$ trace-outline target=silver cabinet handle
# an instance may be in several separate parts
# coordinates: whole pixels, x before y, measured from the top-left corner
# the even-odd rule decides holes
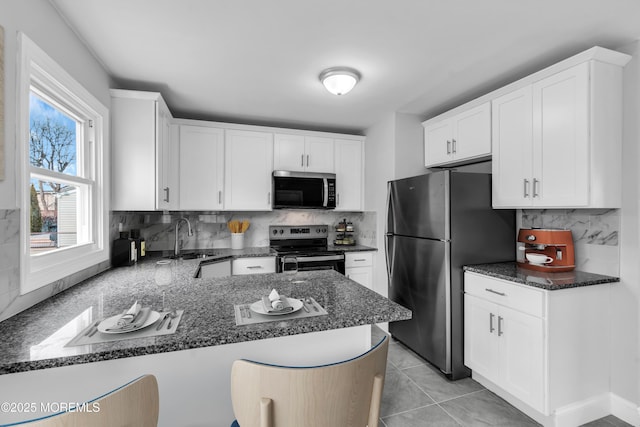
[[[495,329],[493,326],[493,320],[495,316],[493,313],[489,313],[489,327],[490,333],[493,333]]]
[[[452,139],[452,153],[456,154],[456,140],[454,139]]]
[[[165,195],[164,201],[166,202],[170,202],[169,201],[170,190],[169,187],[165,187],[164,189]]]
[[[306,156],[307,160],[307,167],[309,167],[309,155]]]
[[[338,192],[336,195],[336,206],[339,206],[340,204],[340,196]]]
[[[502,326],[502,321],[504,320],[502,316],[498,316],[498,336],[502,336],[503,335]]]
[[[485,288],[485,291],[490,292],[494,294],[502,296],[506,296],[506,294],[501,292],[499,292],[489,288]]]
[[[352,261],[357,262],[363,262],[367,260],[365,259],[355,259]]]
[[[218,203],[221,204],[222,202],[222,191],[219,190],[218,193]]]
[[[261,269],[264,267],[257,265],[259,266],[248,266],[245,268],[250,269]]]
[[[267,205],[270,205],[271,203],[271,194],[272,193],[268,192],[267,203]]]
[[[304,154],[301,154],[301,167],[304,167]]]
[[[529,181],[528,179],[524,179],[524,198],[528,198],[529,196],[528,188],[529,186]]]
[[[448,155],[451,154],[451,141],[449,140],[447,140],[447,153]]]
[[[533,181],[533,197],[539,197],[538,190],[537,192],[538,185],[540,181],[538,179],[534,178]]]

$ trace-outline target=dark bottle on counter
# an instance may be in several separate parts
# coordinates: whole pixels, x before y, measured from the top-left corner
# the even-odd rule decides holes
[[[144,259],[146,255],[146,243],[143,237],[140,236],[140,229],[131,229],[130,234],[131,239],[135,241],[137,257],[137,261],[138,260]]]
[[[111,263],[113,267],[122,266],[129,266],[134,264],[137,260],[136,249],[136,241],[129,238],[129,232],[120,231],[120,237],[113,242],[112,249]]]

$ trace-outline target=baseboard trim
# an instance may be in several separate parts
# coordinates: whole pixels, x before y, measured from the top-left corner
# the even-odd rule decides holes
[[[576,427],[607,416],[612,415],[636,427],[640,427],[640,407],[633,403],[615,394],[608,392],[558,408],[551,415],[546,416],[529,406],[484,377],[475,373],[471,373],[473,378],[488,389],[501,397],[545,427]]]
[[[555,412],[555,427],[575,427],[593,421],[611,414],[611,402],[610,393],[603,393],[603,394],[570,404],[557,409]]]
[[[639,427],[640,425],[640,407],[638,407],[633,403],[615,394],[611,393],[610,396],[610,400],[611,414],[624,421],[634,426]]]

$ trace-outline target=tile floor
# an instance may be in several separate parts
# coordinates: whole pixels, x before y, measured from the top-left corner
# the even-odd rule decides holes
[[[392,339],[389,348],[387,371],[381,407],[381,427],[414,427],[435,426],[439,427],[496,426],[514,427],[525,426],[540,426],[535,421],[472,379],[468,378],[456,381],[449,381],[441,373],[402,344]],[[625,427],[630,425],[613,416],[609,416],[584,425],[588,427]],[[376,327],[372,327],[372,342],[378,342],[384,332]]]

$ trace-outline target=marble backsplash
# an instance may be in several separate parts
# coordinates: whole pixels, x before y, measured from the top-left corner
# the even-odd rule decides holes
[[[269,247],[269,238],[268,229],[269,225],[304,225],[325,224],[329,225],[329,241],[331,242],[336,238],[335,225],[345,218],[354,224],[354,236],[358,244],[376,247],[376,212],[341,212],[318,210],[277,210],[269,212],[230,212],[214,213],[192,212],[171,212],[167,214],[151,212],[113,212],[110,219],[111,241],[118,237],[119,224],[121,223],[123,230],[140,229],[140,234],[145,239],[148,251],[173,250],[175,239],[175,225],[177,220],[184,216],[190,221],[195,235],[188,237],[186,224],[182,224],[179,231],[179,239],[182,243],[182,249],[196,249],[229,248],[231,244],[231,236],[226,223],[231,220],[250,220],[250,226],[245,235],[244,247]]]
[[[573,235],[576,265],[576,269],[589,272],[615,276],[619,276],[619,262],[620,258],[619,247],[619,238],[621,222],[619,209],[554,209],[532,210],[520,210],[520,222],[522,228],[555,228],[571,230]]]
[[[106,261],[93,266],[51,283],[36,290],[22,295],[20,293],[20,211],[16,209],[10,210],[0,210],[0,321],[12,316],[72,286],[109,268],[110,262]]]

